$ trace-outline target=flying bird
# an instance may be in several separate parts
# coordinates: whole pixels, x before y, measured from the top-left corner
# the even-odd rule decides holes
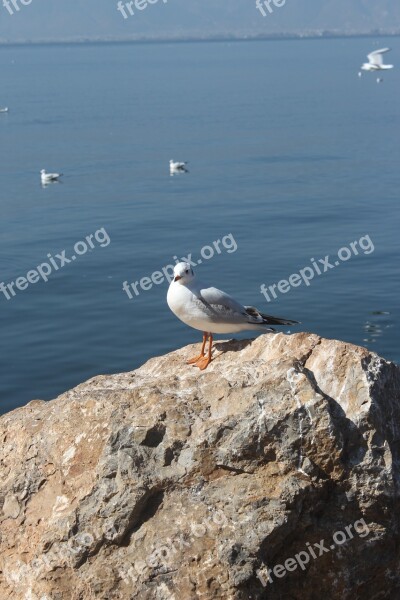
[[[369,62],[368,63],[364,63],[361,67],[362,70],[369,71],[385,70],[392,69],[395,65],[384,64],[383,59],[383,54],[388,52],[392,49],[388,48],[382,48],[384,49],[377,50],[370,53],[367,57]]]
[[[185,262],[180,262],[174,268],[174,277],[170,284],[167,296],[167,303],[172,312],[183,322],[193,328],[203,332],[203,341],[200,354],[194,358],[187,361],[187,364],[192,364],[202,370],[206,369],[212,359],[212,353],[213,333],[222,334],[242,332],[247,330],[268,332],[275,331],[270,325],[292,325],[298,323],[297,321],[270,316],[262,313],[255,307],[242,305],[226,293],[214,287],[209,287],[198,281],[190,264]],[[207,341],[209,341],[208,354],[204,353]]]

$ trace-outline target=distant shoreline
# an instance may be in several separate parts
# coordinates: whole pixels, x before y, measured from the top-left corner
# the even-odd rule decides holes
[[[163,44],[174,43],[237,42],[274,41],[295,40],[338,39],[357,38],[400,37],[400,31],[373,31],[361,33],[354,33],[338,32],[325,30],[306,33],[255,34],[249,35],[220,34],[205,36],[182,36],[160,37],[134,37],[124,38],[120,37],[100,38],[78,37],[80,38],[68,38],[56,40],[50,39],[43,39],[33,40],[25,39],[13,41],[4,39],[0,39],[0,47],[20,46],[33,45],[39,46],[48,45],[93,45],[116,44]]]

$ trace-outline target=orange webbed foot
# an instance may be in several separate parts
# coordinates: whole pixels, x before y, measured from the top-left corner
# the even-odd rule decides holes
[[[205,355],[205,350],[206,342],[209,336],[208,333],[204,332],[203,335],[203,341],[200,353],[197,357],[188,360],[186,364],[190,365],[191,364],[195,364],[203,359]]]
[[[208,366],[210,363],[212,359],[208,356],[203,356],[193,365],[197,367],[201,370],[205,370]]]
[[[191,365],[189,364],[194,364],[201,360],[203,357],[204,359],[204,354],[201,354],[196,357],[192,359],[187,360],[186,364]]]
[[[187,364],[191,364],[197,367],[201,370],[206,369],[212,360],[211,356],[212,350],[213,336],[211,333],[203,332],[203,341],[201,349],[200,355],[194,358],[187,361]],[[207,338],[209,342],[208,353],[209,354],[205,355],[205,348],[207,340]]]

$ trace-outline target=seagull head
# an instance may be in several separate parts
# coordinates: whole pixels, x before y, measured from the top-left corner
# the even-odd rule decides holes
[[[192,268],[190,264],[185,262],[181,262],[174,266],[174,277],[173,282],[179,282],[179,284],[184,285],[188,284],[189,282],[193,280],[195,276]]]
[[[43,169],[39,172],[43,175],[46,173],[45,169]]]

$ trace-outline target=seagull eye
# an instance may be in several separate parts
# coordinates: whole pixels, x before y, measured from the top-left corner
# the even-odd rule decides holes
[[[187,274],[190,272],[187,270],[184,272]]]

